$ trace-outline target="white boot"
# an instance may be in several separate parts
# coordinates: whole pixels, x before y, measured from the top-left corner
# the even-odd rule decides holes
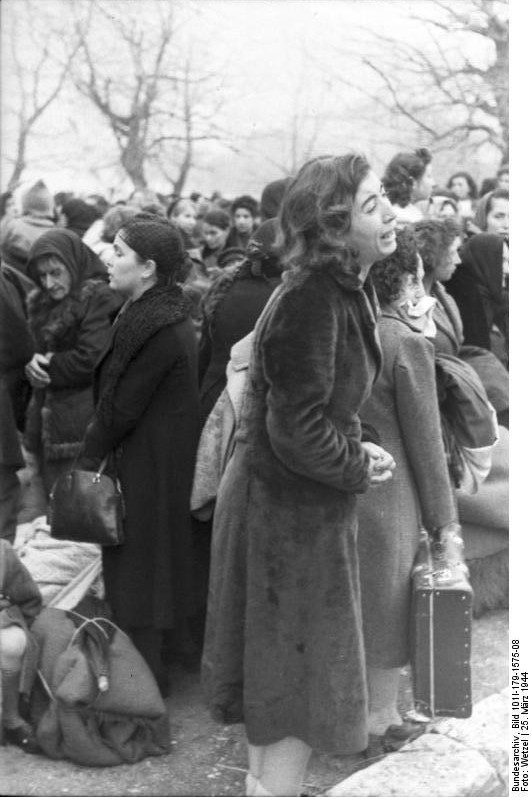
[[[257,782],[256,778],[249,772],[246,776],[245,781],[245,793],[246,797],[255,797],[256,791],[255,792]]]

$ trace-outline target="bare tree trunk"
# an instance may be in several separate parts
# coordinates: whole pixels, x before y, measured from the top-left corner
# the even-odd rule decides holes
[[[147,182],[144,169],[144,163],[145,157],[143,149],[138,146],[137,142],[130,140],[126,148],[123,149],[120,156],[120,160],[124,169],[131,180],[136,189],[143,189],[147,188]]]
[[[12,173],[7,184],[7,191],[13,191],[18,186],[21,177],[26,167],[26,150],[28,131],[25,127],[22,126],[17,137],[17,144],[16,157]]]
[[[192,164],[192,155],[188,149],[183,159],[177,179],[172,183],[172,191],[175,196],[181,196]]]

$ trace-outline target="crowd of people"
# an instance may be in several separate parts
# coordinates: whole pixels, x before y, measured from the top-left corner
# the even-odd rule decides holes
[[[115,623],[126,632],[151,669],[163,697],[169,694],[168,668],[175,659],[200,669],[205,696],[213,716],[225,723],[244,722],[248,743],[247,795],[299,795],[312,749],[337,754],[360,753],[376,743],[384,752],[422,732],[423,725],[400,715],[398,700],[400,672],[408,662],[410,576],[422,529],[457,551],[460,532],[475,594],[475,612],[507,605],[507,522],[489,526],[489,502],[506,499],[509,414],[509,196],[507,164],[480,191],[467,171],[455,172],[442,187],[428,149],[396,153],[380,178],[361,153],[313,158],[295,175],[266,184],[260,197],[166,197],[144,190],[111,204],[101,195],[52,194],[41,180],[20,194],[1,195],[0,354],[1,440],[0,541],[9,572],[19,570],[20,599],[0,571],[0,655],[5,739],[32,753],[39,749],[33,728],[16,710],[26,655],[33,650],[31,624],[39,609],[39,595],[13,549],[20,506],[19,469],[33,456],[47,493],[58,476],[74,467],[96,470],[105,459],[107,471],[120,478],[125,506],[125,543],[101,549],[106,604]],[[468,420],[463,408],[479,395]]]

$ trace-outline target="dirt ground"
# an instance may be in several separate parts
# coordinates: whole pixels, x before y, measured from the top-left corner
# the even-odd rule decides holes
[[[130,795],[187,796],[242,795],[246,765],[245,742],[241,726],[220,726],[210,718],[203,703],[198,674],[190,674],[179,668],[172,670],[172,691],[167,703],[171,720],[172,750],[167,756],[149,758],[137,764],[108,768],[86,768],[64,761],[56,761],[40,756],[29,756],[11,745],[0,749],[0,794],[5,795],[66,795],[70,797],[86,795]],[[502,611],[487,615],[473,622],[472,667],[472,685],[474,703],[504,688],[509,684],[508,645],[508,612]],[[333,785],[368,763],[358,756],[331,756],[314,754],[311,760],[304,791],[311,797],[320,797]],[[401,707],[405,711],[411,704],[408,673],[404,671],[402,680]]]
[[[148,758],[137,764],[106,768],[81,767],[66,760],[56,761],[43,756],[31,756],[12,746],[0,747],[0,795],[37,795],[44,797],[67,795],[71,797],[129,795],[156,795],[160,797],[210,797],[226,795],[243,795],[246,770],[246,748],[242,725],[221,726],[210,718],[203,701],[198,673],[188,673],[176,666],[171,673],[171,693],[167,703],[171,726],[172,748],[168,756]],[[492,612],[473,622],[472,655],[472,691],[474,703],[505,688],[509,682],[508,633],[508,611]],[[360,756],[336,756],[313,754],[303,791],[311,797],[322,797],[331,786],[370,763]],[[45,512],[45,497],[41,487],[32,479],[26,490],[19,518],[21,524]],[[400,708],[403,713],[412,707],[409,673],[404,669],[401,686]]]

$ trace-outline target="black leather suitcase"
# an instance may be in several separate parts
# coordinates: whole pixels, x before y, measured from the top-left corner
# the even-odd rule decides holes
[[[446,559],[437,555],[438,546],[424,530],[412,575],[412,593],[410,643],[410,653],[415,707],[416,711],[431,718],[442,716],[468,718],[472,711],[470,656],[471,652],[472,599],[473,595],[463,557]],[[462,546],[462,541],[458,532],[457,547]]]

